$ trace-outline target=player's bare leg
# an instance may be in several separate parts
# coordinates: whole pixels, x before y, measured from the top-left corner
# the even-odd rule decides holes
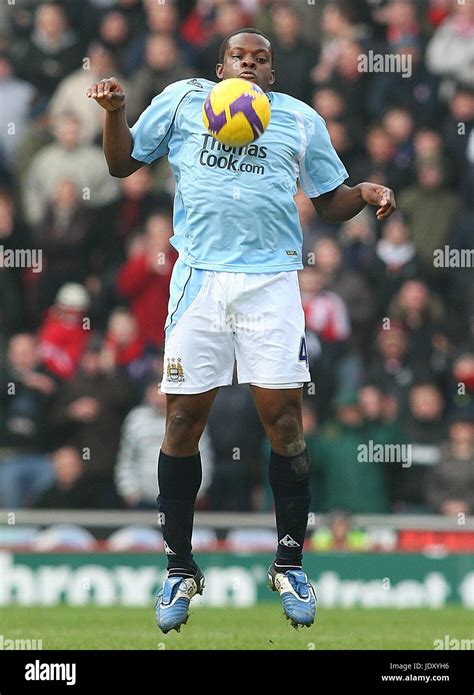
[[[161,450],[170,456],[188,456],[197,453],[199,440],[206,424],[210,410],[218,389],[212,389],[204,393],[188,395],[178,394],[166,394],[166,427],[165,436]]]
[[[309,626],[313,623],[316,603],[314,590],[302,569],[302,553],[307,524],[310,500],[309,481],[309,459],[303,436],[302,413],[302,388],[270,389],[252,386],[256,406],[272,448],[270,457],[269,478],[274,497],[278,540],[276,558],[269,569],[269,584],[271,589],[280,593],[285,615],[294,627],[301,625]]]
[[[253,394],[258,413],[274,451],[281,456],[293,456],[302,452],[305,447],[302,419],[302,388],[271,389],[252,386]]]
[[[156,619],[161,630],[166,633],[173,629],[178,630],[188,620],[190,599],[197,593],[202,593],[204,586],[204,576],[193,559],[191,542],[195,502],[202,478],[200,454],[198,448],[199,441],[205,426],[217,389],[213,389],[205,393],[189,395],[167,394],[166,421],[166,431],[159,458],[158,471],[159,490],[158,505],[162,520],[162,527],[165,549],[168,559],[168,576],[157,598],[156,607]]]

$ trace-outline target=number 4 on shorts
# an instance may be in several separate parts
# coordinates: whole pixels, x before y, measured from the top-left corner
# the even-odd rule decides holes
[[[305,336],[302,336],[301,338],[299,350],[299,361],[303,361],[305,362],[307,367],[309,366],[308,363],[308,356],[307,349],[306,340]]]

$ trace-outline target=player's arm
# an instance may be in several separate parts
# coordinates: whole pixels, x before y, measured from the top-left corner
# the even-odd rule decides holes
[[[376,216],[378,220],[383,220],[392,214],[396,207],[395,197],[392,190],[384,186],[368,182],[364,182],[352,187],[342,184],[333,190],[311,199],[312,204],[320,217],[329,222],[338,223],[349,219],[355,216],[368,204],[377,207]]]
[[[117,79],[112,77],[94,84],[86,91],[86,96],[95,100],[106,112],[104,126],[103,147],[110,174],[115,177],[125,178],[144,165],[144,162],[138,161],[131,156],[133,145],[132,137],[126,120],[125,95],[122,88]]]

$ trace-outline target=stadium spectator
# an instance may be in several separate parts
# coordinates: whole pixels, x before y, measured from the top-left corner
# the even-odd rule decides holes
[[[469,87],[458,84],[456,91],[448,103],[449,113],[446,119],[442,130],[448,158],[452,163],[452,171],[457,190],[463,197],[464,203],[467,209],[474,210],[474,156],[472,150],[472,143],[474,136],[474,86]]]
[[[274,7],[272,15],[274,42],[276,78],[275,87],[276,91],[283,92],[310,104],[311,94],[311,83],[308,75],[317,58],[317,52],[314,46],[307,44],[302,35],[302,21],[297,6],[290,4],[279,4]]]
[[[386,406],[386,395],[378,385],[367,383],[358,390],[358,400],[363,419],[365,432],[364,437],[364,441],[371,440],[378,443],[387,444],[396,444],[403,441],[403,437],[398,423],[396,419],[388,417]]]
[[[442,248],[448,241],[460,211],[461,203],[459,196],[446,185],[444,173],[441,162],[427,161],[418,165],[417,182],[412,186],[402,191],[399,196],[399,207],[406,217],[415,247],[426,272],[434,273],[433,262],[433,254],[436,249]]]
[[[431,360],[434,336],[443,318],[444,308],[440,299],[430,292],[426,284],[422,280],[413,278],[404,282],[389,308],[389,315],[402,324],[406,330],[409,344],[409,356],[415,362],[420,363],[424,360]]]
[[[314,90],[311,101],[312,107],[325,119],[327,123],[336,123],[340,126],[344,126],[346,137],[352,148],[356,146],[360,147],[363,142],[362,134],[366,125],[363,121],[359,112],[355,112],[349,113],[344,94],[336,89],[324,84]],[[353,155],[350,148],[346,146],[344,150],[344,161],[346,161],[348,156],[352,157]],[[351,176],[351,161],[347,165],[349,176]]]
[[[404,108],[410,111],[415,117],[417,124],[428,124],[439,116],[439,104],[437,99],[438,87],[438,79],[426,69],[423,58],[423,47],[420,39],[412,36],[407,36],[400,39],[390,47],[393,53],[394,58],[399,60],[398,68],[374,73],[369,99],[369,110],[372,118],[381,118],[388,109],[396,107]]]
[[[416,130],[413,140],[415,154],[415,160],[418,165],[435,162],[440,164],[445,163],[443,156],[443,142],[440,133],[433,128],[425,127],[421,127]]]
[[[215,457],[213,475],[206,497],[206,503],[210,509],[219,510],[248,511],[255,508],[257,501],[254,497],[254,488],[262,480],[262,464],[261,453],[264,434],[249,387],[245,385],[219,388],[208,422],[208,431]]]
[[[292,6],[296,5],[301,20],[303,40],[315,48],[321,46],[321,16],[323,8],[323,3],[305,3],[296,3],[277,0],[277,2],[265,0],[237,0],[243,9],[251,15],[248,25],[254,27],[268,35],[272,34],[273,14],[274,8],[280,4],[289,4]]]
[[[383,224],[381,237],[376,243],[368,260],[366,268],[366,276],[369,281],[377,303],[379,318],[385,316],[390,302],[404,281],[419,277],[420,271],[420,266],[414,245],[410,238],[408,226],[402,214],[397,212]]]
[[[30,244],[29,230],[19,218],[12,194],[5,190],[0,190],[0,281],[2,301],[0,303],[0,346],[3,339],[8,338],[13,331],[23,329],[25,320],[24,311],[24,298],[25,276],[29,270],[3,261],[8,253],[27,248]]]
[[[15,269],[4,266],[4,252],[0,249],[0,295],[2,298],[0,305],[0,348],[8,339],[12,333],[21,328],[21,292],[16,277]]]
[[[338,239],[342,247],[344,259],[344,265],[349,269],[364,274],[368,263],[375,240],[375,225],[372,216],[364,209],[353,218],[341,224]]]
[[[322,10],[320,26],[322,34],[321,41],[321,50],[318,62],[310,73],[312,81],[316,84],[322,84],[328,81],[336,68],[337,62],[342,51],[346,41],[353,39],[360,35],[360,30],[351,20],[349,4],[343,3],[330,2],[325,5]]]
[[[90,212],[84,204],[74,181],[65,178],[58,181],[51,200],[48,204],[40,221],[32,226],[32,237],[36,246],[42,250],[44,267],[39,277],[37,311],[40,316],[51,306],[60,287],[67,282],[81,283],[85,280],[89,266],[91,250],[91,219]]]
[[[418,18],[416,5],[410,0],[390,0],[384,6],[374,12],[374,17],[376,21],[386,26],[385,33],[387,42],[390,47],[395,46],[402,40],[408,38],[419,38],[421,35],[421,26]]]
[[[439,26],[450,14],[452,7],[452,0],[429,0],[426,15],[427,20],[431,30]]]
[[[172,233],[171,221],[168,215],[164,213],[157,213],[149,217],[145,226],[145,234],[143,238],[138,240],[138,245],[132,245],[129,249],[130,256],[119,272],[117,279],[117,288],[120,294],[130,302],[132,310],[138,322],[141,337],[147,346],[160,347],[164,341],[164,326],[168,310],[169,284],[172,269],[176,256],[175,252],[169,245],[169,240]]]
[[[106,347],[112,351],[113,357],[118,370],[126,374],[133,384],[140,400],[143,394],[146,383],[154,370],[156,357],[154,353],[147,352],[143,341],[140,337],[136,319],[129,309],[124,307],[117,307],[110,313],[105,341]]]
[[[162,3],[145,3],[144,7],[146,14],[147,27],[149,34],[169,34],[174,35],[176,39],[181,31],[181,27],[178,8],[176,2],[164,2]]]
[[[472,66],[474,59],[474,5],[470,2],[461,3],[452,0],[452,12],[435,31],[427,46],[426,61],[428,68],[433,74],[442,76],[449,83],[460,81],[474,87],[474,77]]]
[[[203,47],[212,37],[213,26],[215,15],[215,0],[197,0],[193,5],[184,20],[181,27],[182,33],[186,41],[192,46],[197,49]]]
[[[375,340],[375,350],[368,364],[367,371],[367,381],[378,385],[382,390],[395,397],[402,411],[407,405],[408,390],[414,382],[426,374],[427,369],[422,365],[417,364],[409,358],[409,347],[407,333],[402,325],[386,317],[379,328]]]
[[[374,122],[367,130],[365,141],[366,157],[360,159],[355,165],[358,172],[357,176],[367,179],[373,180],[382,185],[392,186],[397,184],[397,171],[394,163],[395,151],[395,146],[387,131],[380,123]]]
[[[352,327],[352,339],[357,345],[366,344],[365,336],[374,315],[374,301],[366,282],[362,275],[350,270],[345,270],[342,263],[343,259],[340,245],[334,240],[327,237],[316,242],[313,250],[315,267],[322,274],[324,281],[324,288],[337,294],[343,299],[347,307]]]
[[[77,283],[66,283],[61,287],[56,296],[55,302],[46,315],[38,331],[39,353],[46,370],[60,380],[69,379],[74,375],[85,344],[88,338],[87,324],[84,320],[89,303],[88,293],[83,286]]]
[[[109,262],[121,264],[125,261],[127,245],[143,228],[148,217],[157,210],[165,210],[170,211],[172,207],[171,198],[167,193],[161,190],[157,193],[155,189],[151,171],[149,167],[142,167],[131,175],[120,180],[121,194],[117,214],[114,243],[109,258]]]
[[[408,109],[395,107],[386,111],[382,120],[382,124],[392,143],[393,147],[392,164],[394,168],[393,177],[394,184],[398,189],[406,187],[412,183],[414,178],[413,166],[414,158],[413,136],[414,132],[414,118]]]
[[[38,5],[35,12],[34,25],[31,36],[13,44],[14,51],[13,56],[17,74],[21,78],[32,84],[37,90],[46,103],[64,77],[80,66],[83,57],[78,37],[76,33],[69,25],[67,17],[63,7],[59,4],[46,2]]]
[[[305,313],[306,329],[316,333],[322,344],[345,342],[350,336],[350,322],[347,307],[344,301],[338,294],[324,289],[324,276],[319,269],[308,267],[300,275],[303,287],[302,291],[304,296],[303,306]]]
[[[88,469],[92,475],[111,481],[119,442],[121,425],[132,404],[132,393],[130,383],[126,376],[117,372],[112,351],[105,346],[103,339],[95,334],[89,340],[80,361],[80,367],[77,374],[72,380],[61,385],[53,411],[51,421],[59,444],[69,443],[74,445],[88,462]]]
[[[459,350],[453,361],[450,377],[449,388],[449,407],[452,413],[458,412],[474,417],[474,350],[466,346],[466,348]]]
[[[118,508],[119,501],[111,485],[104,480],[91,475],[88,469],[88,462],[82,459],[78,450],[74,447],[64,446],[55,451],[51,457],[54,473],[54,478],[51,484],[39,494],[31,506],[38,509],[97,509]]]
[[[326,124],[329,133],[334,146],[338,152],[347,164],[351,171],[346,183],[349,185],[356,184],[355,178],[358,174],[358,164],[360,159],[359,148],[356,137],[353,136],[353,132],[346,123],[338,120],[328,120]]]
[[[427,481],[426,499],[432,511],[446,515],[455,516],[462,514],[469,515],[474,513],[474,419],[462,414],[453,417],[449,425],[449,441],[441,446],[440,461],[430,469]]]
[[[155,509],[158,491],[157,478],[157,455],[164,437],[165,427],[165,397],[159,389],[159,376],[150,377],[145,391],[143,403],[132,409],[127,416],[123,424],[116,467],[114,473],[116,489],[127,507],[141,509],[146,508]],[[203,477],[198,497],[198,504],[204,499],[211,480],[214,456],[207,427],[200,441]]]
[[[9,341],[6,363],[0,370],[0,505],[11,509],[20,508],[28,504],[52,479],[51,465],[46,454],[49,444],[48,412],[56,389],[56,384],[44,371],[40,363],[36,340],[32,334],[15,334]]]
[[[28,124],[36,93],[35,88],[28,82],[19,78],[15,74],[11,58],[7,52],[0,52],[0,102],[2,106],[0,113],[0,152],[1,168],[5,170],[5,174],[10,174],[14,168],[17,147]]]
[[[146,26],[146,14],[144,5],[147,4],[142,2],[142,0],[118,0],[108,4],[113,6],[114,4],[118,6],[119,10],[125,19],[131,35],[134,37],[144,31]]]
[[[308,353],[312,370],[318,374],[318,386],[314,404],[320,421],[324,421],[328,414],[330,404],[341,383],[347,378],[356,386],[360,376],[356,365],[351,364],[351,355],[348,343],[351,332],[351,328],[347,306],[343,299],[336,293],[325,289],[325,278],[319,269],[309,266],[299,274],[303,308],[305,313]]]
[[[361,460],[359,444],[368,444],[364,439],[363,419],[356,392],[347,391],[338,395],[335,404],[336,415],[334,419],[322,426],[316,444],[316,466],[321,470],[322,484],[322,507],[324,512],[337,508],[343,508],[353,513],[369,514],[374,513],[387,513],[389,509],[386,475],[386,463]]]
[[[134,73],[131,85],[131,107],[129,111],[130,121],[134,122],[155,96],[163,91],[166,86],[181,79],[190,78],[194,75],[193,69],[185,63],[174,38],[169,34],[153,34],[147,38],[143,65]]]
[[[312,106],[326,121],[328,120],[345,121],[348,115],[346,106],[343,94],[331,88],[322,86],[314,90],[311,101]]]
[[[348,113],[357,114],[362,123],[367,123],[368,116],[369,96],[371,92],[371,75],[367,72],[361,70],[360,57],[364,52],[363,43],[354,39],[345,38],[340,41],[333,65],[324,81],[320,78],[315,79],[315,84],[328,86],[344,95]],[[316,66],[316,76],[318,71]]]
[[[396,447],[405,443],[405,438],[399,423],[397,404],[390,401],[390,397],[376,384],[366,383],[358,390],[358,400],[363,419],[363,435],[361,439],[366,444],[372,441],[374,445],[382,445],[386,452],[397,451]],[[396,479],[403,464],[402,455],[395,454],[392,458],[387,457],[379,464],[384,467],[384,476],[387,493],[390,499],[393,486],[393,480]]]
[[[114,73],[126,90],[127,82],[116,66],[114,57],[111,51],[98,41],[94,41],[89,47],[87,57],[90,62],[63,78],[49,101],[48,112],[50,119],[54,122],[64,115],[73,114],[80,124],[80,135],[81,143],[90,145],[101,138],[103,127],[103,114],[95,109],[89,100],[80,98],[77,96],[85,94],[91,80],[98,81]]]
[[[123,13],[117,9],[112,9],[103,16],[99,26],[99,39],[111,54],[120,73],[126,76],[130,75],[131,67],[130,65],[131,53],[130,47],[132,38],[130,34],[130,29]]]
[[[428,382],[421,382],[413,385],[409,393],[408,412],[402,423],[402,429],[405,441],[410,445],[410,464],[396,469],[393,478],[392,497],[394,510],[399,513],[426,513],[428,509],[426,502],[426,495],[429,472],[440,461],[441,453],[441,444],[446,436],[444,417],[444,403],[442,395],[436,385]]]
[[[328,514],[326,525],[320,527],[311,535],[310,542],[311,547],[314,551],[321,552],[340,551],[359,552],[370,549],[370,539],[366,531],[355,526],[350,514],[346,511],[337,509],[332,511]]]
[[[194,64],[195,52],[195,42],[185,33],[185,25],[181,22],[177,3],[168,1],[163,3],[145,2],[144,7],[146,15],[146,31],[139,35],[136,40],[132,45],[130,66],[133,72],[142,64],[145,48],[145,44],[147,35],[159,34],[166,34],[173,37],[186,61],[190,64]]]
[[[43,148],[33,157],[23,183],[23,195],[24,212],[27,220],[31,225],[40,222],[44,217],[48,205],[53,199],[58,182],[66,177],[75,183],[86,206],[94,210],[106,209],[118,200],[119,192],[119,182],[109,175],[100,146],[81,144],[80,123],[74,114],[64,114],[54,122],[54,134],[57,141]]]
[[[201,77],[213,81],[217,81],[215,70],[216,60],[219,51],[220,45],[225,36],[244,26],[248,26],[248,21],[246,16],[238,4],[223,2],[217,5],[215,12],[216,15],[213,24],[212,36],[198,51],[196,57],[196,66]],[[191,17],[187,20],[191,23]]]
[[[143,355],[144,349],[144,345],[138,334],[138,327],[135,318],[128,308],[122,307],[117,307],[110,315],[108,325],[108,330],[105,341],[108,348],[113,352],[115,364],[118,366],[130,366]]]

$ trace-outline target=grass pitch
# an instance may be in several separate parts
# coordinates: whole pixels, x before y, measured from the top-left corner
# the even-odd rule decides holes
[[[10,606],[1,608],[1,628],[4,639],[41,639],[43,649],[94,650],[106,649],[175,650],[286,650],[329,649],[333,650],[434,649],[434,641],[448,635],[452,638],[465,639],[472,633],[472,613],[460,607],[451,607],[437,610],[421,609],[318,609],[315,624],[310,628],[293,629],[284,618],[281,607],[277,602],[249,608],[221,608],[199,607],[192,609],[188,623],[177,633],[162,634],[155,625],[153,608],[98,607],[94,606],[76,607],[61,606],[49,607],[24,607]]]

